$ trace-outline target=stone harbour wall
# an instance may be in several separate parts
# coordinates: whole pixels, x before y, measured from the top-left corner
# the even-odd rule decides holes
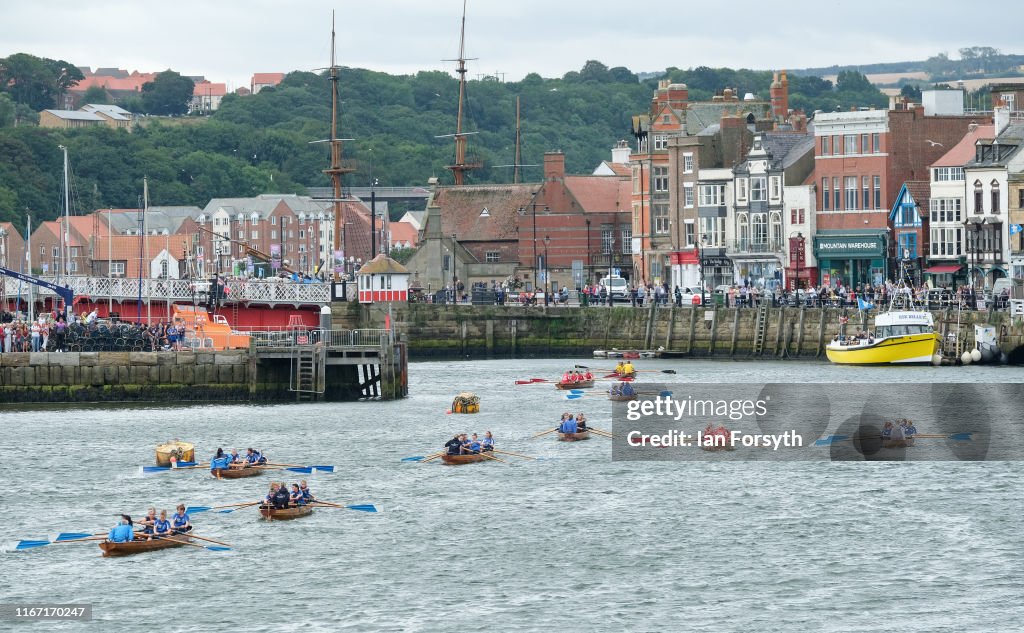
[[[0,403],[45,402],[169,401],[178,402],[211,401],[236,401],[288,399],[288,376],[277,372],[263,372],[257,381],[256,361],[247,349],[215,352],[79,352],[0,353]]]

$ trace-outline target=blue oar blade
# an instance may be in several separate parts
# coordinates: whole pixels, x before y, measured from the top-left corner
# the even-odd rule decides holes
[[[816,446],[828,446],[835,442],[842,441],[850,438],[848,436],[836,435],[831,435],[817,440],[814,444]]]
[[[171,469],[170,467],[156,466],[142,466],[142,473],[157,473],[169,471]]]
[[[972,433],[970,432],[964,432],[962,433],[957,433],[950,435],[949,439],[960,441],[971,441],[971,437]]]
[[[60,542],[72,540],[77,540],[86,538],[94,536],[102,536],[102,535],[90,533],[60,533],[53,542]]]
[[[673,393],[672,391],[666,391],[661,391],[658,396],[665,397],[672,397]]]
[[[566,401],[567,400],[574,400],[578,399],[583,398],[585,394],[574,394],[570,393],[565,396]]]
[[[185,509],[186,514],[192,514],[196,513],[205,512],[211,509],[211,507],[205,506],[189,506]]]
[[[223,546],[205,546],[207,550],[214,551],[231,551],[232,548]]]
[[[40,547],[45,546],[50,544],[50,541],[44,540],[23,540],[19,541],[15,549],[18,550],[22,550]]]
[[[197,462],[191,461],[193,462],[188,462],[180,461],[176,463],[174,467],[179,468],[189,467],[198,465],[197,464]]]
[[[569,393],[574,394],[583,394],[587,393],[583,390],[576,389],[573,389],[569,390]]]
[[[377,508],[371,504],[359,504],[357,505],[350,505],[346,506],[346,508],[359,511],[370,512],[378,512]]]
[[[412,456],[410,457],[403,458],[399,461],[405,462],[410,461],[420,461],[426,458],[424,457],[426,456]]]
[[[310,467],[289,467],[284,470],[304,474],[311,474],[313,469]]]
[[[319,472],[332,473],[334,472],[334,465],[316,465],[312,467],[315,471]]]

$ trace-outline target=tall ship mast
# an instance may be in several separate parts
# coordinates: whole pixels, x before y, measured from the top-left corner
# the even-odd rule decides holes
[[[338,90],[339,68],[336,63],[335,54],[335,41],[336,37],[333,11],[332,13],[331,52],[331,61],[328,75],[332,85],[332,108],[331,131],[329,142],[331,149],[331,164],[329,168],[322,171],[331,177],[333,190],[334,232],[333,249],[335,253],[341,251],[343,257],[347,256],[343,251],[346,245],[343,236],[346,224],[342,202],[342,179],[344,174],[352,172],[354,168],[342,166],[343,146],[343,141],[349,139],[340,139],[337,135],[337,123],[339,108]],[[336,267],[332,266],[335,270],[334,279],[339,279],[339,274]],[[329,256],[333,259],[334,252]]]
[[[466,83],[466,61],[464,49],[465,30],[466,0],[464,2],[460,34],[459,58],[455,60],[459,63],[456,71],[459,75],[459,96],[456,131],[454,135],[455,147],[454,163],[445,167],[453,173],[454,184],[458,186],[465,184],[465,172],[482,167],[480,162],[467,162],[466,156],[467,138],[468,133],[463,132],[463,119]]]

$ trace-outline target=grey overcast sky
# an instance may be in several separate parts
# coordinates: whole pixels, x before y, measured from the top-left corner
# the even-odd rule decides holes
[[[789,0],[785,2],[730,0],[719,2],[637,3],[623,0],[467,0],[466,55],[471,58],[469,75],[504,73],[505,80],[517,80],[530,72],[556,78],[592,59],[640,72],[705,65],[754,68],[794,68],[921,59],[946,50],[953,58],[960,47],[978,45],[993,46],[1009,53],[1023,53],[1016,20],[1007,19],[1017,2],[997,2],[981,8],[973,18],[960,0],[930,0],[924,3],[901,0]],[[66,60],[77,65],[147,71],[172,70],[229,84],[229,89],[248,84],[252,73],[318,69],[328,65],[331,10],[337,10],[338,64],[400,74],[426,70],[453,70],[454,63],[440,61],[456,57],[463,0],[379,0],[368,2],[317,0],[0,0],[0,57],[19,52]],[[964,28],[968,17],[978,28]]]

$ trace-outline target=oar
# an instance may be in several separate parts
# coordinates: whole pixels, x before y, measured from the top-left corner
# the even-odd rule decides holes
[[[527,459],[535,460],[537,458],[521,454],[505,451],[497,449],[493,449],[493,452],[497,452],[502,454],[514,456]]]
[[[107,533],[79,533],[63,532],[58,534],[54,541],[55,542],[60,542],[74,540],[78,540],[93,537],[105,536]]]
[[[258,502],[241,503],[210,507],[208,506],[190,506],[186,508],[186,514],[191,514],[203,512],[211,510],[218,510],[222,513],[229,513],[241,508],[248,507],[262,503],[262,501],[256,501]],[[231,508],[226,510],[225,508]]]
[[[192,546],[205,549],[212,551],[230,551],[232,547],[216,546],[206,546],[192,543],[185,541],[177,540],[173,538],[165,536],[155,536],[155,540],[164,540],[186,545]]]
[[[860,439],[877,439],[882,437],[880,435],[862,436],[854,436],[832,435],[816,440],[813,446],[828,446],[836,442]],[[971,432],[962,432],[947,435],[941,434],[915,434],[913,437],[929,439],[950,439],[956,441],[972,441]]]
[[[288,467],[303,467],[305,466],[295,464],[291,464],[273,463],[268,462],[258,466],[267,466]]]
[[[558,426],[549,430],[542,432],[533,435],[531,439],[534,438],[538,437],[554,432],[558,430]]]
[[[675,374],[678,372],[674,369],[658,370],[652,370],[634,369],[634,372],[645,372],[656,373]],[[598,368],[593,371],[599,371],[614,372],[614,369]],[[577,364],[574,368],[586,369],[590,369],[589,367]]]
[[[435,455],[434,455],[422,460],[420,463],[425,463],[441,457],[446,453],[440,453]]]
[[[312,502],[313,503],[337,508],[368,512],[378,512],[378,509],[372,504],[366,504],[344,505],[331,502],[317,500]]]
[[[515,384],[519,385],[523,385],[539,383],[551,382],[550,380],[542,378],[531,378],[526,380],[516,380]]]
[[[599,435],[603,435],[610,438],[613,437],[613,434],[607,431],[593,427],[588,426],[588,430],[595,432]]]
[[[404,462],[409,461],[421,461],[430,457],[436,457],[441,456],[444,452],[438,452],[425,456],[414,456],[403,458],[400,461]]]
[[[317,472],[334,473],[335,466],[331,465],[315,465],[311,467]]]
[[[17,551],[41,547],[54,544],[98,540],[106,540],[107,534],[69,533],[61,533],[53,542],[46,540],[25,540],[19,541],[15,548]]]
[[[509,462],[506,461],[489,454],[486,452],[477,453],[477,454],[482,455],[490,459],[498,461],[502,463],[504,463],[508,464]]]
[[[198,535],[194,534],[190,531],[191,532],[183,533],[193,538],[194,538],[224,546],[229,548],[233,546],[216,540],[198,536]]]

